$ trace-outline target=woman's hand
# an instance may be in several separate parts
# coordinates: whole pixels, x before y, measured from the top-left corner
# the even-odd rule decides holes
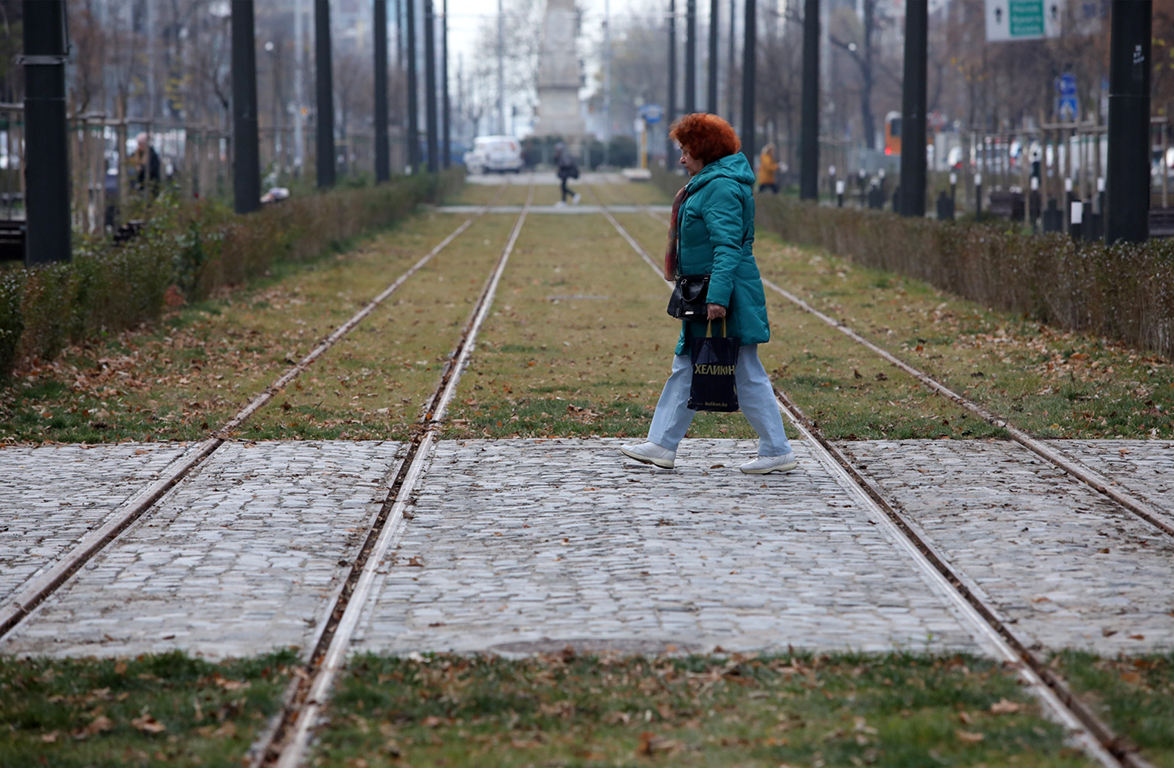
[[[711,304],[707,304],[707,319],[710,320],[721,319],[727,317],[727,308],[721,305],[709,303]]]

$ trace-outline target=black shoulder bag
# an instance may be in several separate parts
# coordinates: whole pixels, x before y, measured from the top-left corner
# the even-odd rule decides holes
[[[678,276],[666,312],[673,318],[685,320],[699,320],[707,318],[707,294],[710,276],[704,275]]]

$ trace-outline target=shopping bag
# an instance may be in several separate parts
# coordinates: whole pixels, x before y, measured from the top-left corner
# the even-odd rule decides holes
[[[705,338],[691,338],[691,357],[693,368],[688,408],[697,411],[733,412],[739,410],[735,375],[740,339],[726,336],[726,325],[724,317],[722,323],[722,337],[712,337],[712,321],[708,324]]]

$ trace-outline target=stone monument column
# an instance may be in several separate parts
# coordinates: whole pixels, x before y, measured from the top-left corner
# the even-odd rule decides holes
[[[581,146],[586,134],[585,122],[581,116],[579,95],[580,83],[580,68],[576,49],[577,17],[573,0],[547,0],[540,53],[537,90],[539,102],[535,136],[560,136],[575,155],[581,155]]]

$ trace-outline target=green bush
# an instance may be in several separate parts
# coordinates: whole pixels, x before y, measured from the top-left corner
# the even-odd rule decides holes
[[[334,190],[321,195],[291,199],[251,215],[236,216],[217,203],[180,204],[174,201],[160,201],[151,209],[151,217],[142,234],[119,248],[104,239],[83,239],[76,243],[73,261],[27,269],[13,267],[0,272],[0,378],[7,377],[22,360],[52,359],[68,345],[106,333],[114,333],[157,320],[164,308],[164,297],[172,285],[188,300],[201,300],[220,287],[240,285],[263,274],[276,262],[304,262],[345,241],[403,218],[421,201],[436,201],[462,183],[463,169],[438,175],[409,177],[376,187]]]
[[[953,223],[853,208],[822,207],[779,196],[757,197],[757,224],[792,242],[817,246],[861,264],[918,279],[988,307],[1018,313],[1060,328],[1092,333],[1174,358],[1174,242],[1156,239],[1143,244],[1075,243],[1064,235],[1031,236],[1012,230],[1005,222]],[[674,193],[686,179],[659,171],[653,178],[664,191]]]

